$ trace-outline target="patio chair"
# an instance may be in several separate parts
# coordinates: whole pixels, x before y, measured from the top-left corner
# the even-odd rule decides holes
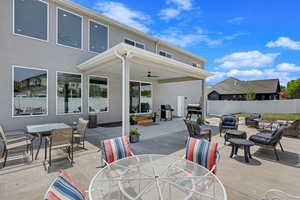
[[[1,125],[0,128],[0,134],[3,141],[4,146],[2,154],[1,158],[2,157],[4,157],[3,168],[5,167],[9,151],[15,150],[15,149],[23,147],[26,147],[26,152],[28,153],[30,147],[30,153],[32,157],[32,161],[33,159],[33,148],[32,139],[25,135],[25,133],[17,135],[13,135],[14,137],[15,138],[7,139],[7,138]],[[19,137],[16,137],[17,136]]]
[[[281,139],[286,128],[287,127],[280,127],[280,128],[274,131],[272,132],[274,133],[257,133],[256,135],[252,135],[249,139],[251,141],[255,143],[255,144],[264,148],[268,148],[273,149],[277,160],[279,161],[279,156],[278,156],[276,148],[279,143],[280,149],[281,147],[282,152],[284,152],[283,148],[280,142]]]
[[[211,141],[211,137],[212,133],[211,129],[206,128],[202,128],[197,122],[189,120],[184,119],[184,121],[186,125],[188,130],[189,136],[190,137],[201,139],[203,139],[203,138],[208,140]]]
[[[73,132],[73,136],[75,141],[79,141],[78,142],[79,145],[82,141],[82,148],[85,149],[85,136],[87,127],[89,122],[88,120],[83,120],[85,119],[80,118],[77,125],[75,130]]]
[[[268,190],[264,196],[263,200],[300,200],[300,196],[295,196],[284,192],[280,190],[272,189],[270,190]]]
[[[186,146],[186,152],[184,158],[188,160],[196,163],[206,168],[211,172],[215,174],[216,174],[217,166],[220,156],[220,155],[217,148],[218,147],[218,143],[210,142],[206,140],[189,137]]]
[[[233,129],[237,130],[238,128],[238,118],[234,116],[228,115],[226,115],[222,117],[220,122],[219,124],[220,136],[222,136],[223,129],[224,130],[231,129]]]
[[[104,162],[101,166],[109,165],[111,163],[117,160],[128,157],[134,156],[134,155],[130,147],[129,141],[129,137],[127,136],[122,136],[124,137],[120,137],[109,139],[108,139],[101,141],[100,148],[101,153],[102,151],[102,161]]]
[[[283,134],[284,136],[299,137],[300,135],[300,119],[296,120],[291,124],[284,130],[284,134]]]
[[[88,199],[86,191],[81,188],[68,173],[62,170],[61,169],[59,176],[52,182],[43,199],[46,200],[86,200]]]
[[[66,129],[62,129],[52,130],[50,136],[46,137],[45,150],[45,161],[47,158],[47,145],[49,145],[49,167],[51,167],[52,163],[52,150],[61,149],[66,149],[68,154],[68,157],[72,165],[73,161],[73,129],[71,128],[64,128]]]
[[[257,113],[253,113],[255,114],[252,114],[248,117],[245,118],[245,125],[248,126],[256,128],[260,127],[259,126],[259,121],[257,120],[261,119],[261,114]]]

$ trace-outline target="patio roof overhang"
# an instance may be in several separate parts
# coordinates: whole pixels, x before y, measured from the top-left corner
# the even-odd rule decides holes
[[[174,78],[174,80],[190,80],[205,79],[213,75],[213,73],[208,72],[203,69],[194,67],[190,65],[186,64],[170,58],[164,57],[149,51],[142,49],[134,47],[124,43],[120,43],[104,52],[82,63],[77,66],[81,72],[92,73],[108,66],[114,63],[120,62],[120,56],[125,56],[133,63],[142,65],[147,66],[147,70],[153,68],[159,69],[159,72],[166,72],[175,73],[182,76],[171,76],[163,80],[158,80],[158,82],[168,82],[168,80],[173,81],[170,79]]]
[[[202,89],[202,96],[203,108],[205,108],[204,104],[205,100],[204,85],[205,79],[214,74],[208,72],[203,69],[194,67],[190,65],[165,57],[159,55],[146,50],[137,48],[124,43],[121,43],[88,60],[77,66],[80,71],[86,74],[92,74],[98,72],[109,73],[121,71],[122,83],[122,136],[129,135],[130,126],[129,119],[129,112],[130,94],[129,85],[131,77],[138,76],[136,77],[145,76],[147,72],[156,72],[160,77],[160,79],[155,79],[160,83],[176,82],[192,80],[203,80]],[[117,66],[123,66],[119,71]]]

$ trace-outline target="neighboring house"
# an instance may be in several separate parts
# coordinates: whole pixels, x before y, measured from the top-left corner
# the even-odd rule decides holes
[[[214,85],[210,87],[209,88],[207,93],[208,99],[209,100],[247,100],[245,99],[247,88],[252,88],[255,93],[255,100],[275,100],[279,99],[280,88],[280,84],[278,79],[255,80],[251,81],[242,81],[235,78],[229,78],[225,80]]]
[[[0,104],[0,123],[9,128],[23,128],[27,125],[31,124],[55,122],[74,122],[81,116],[86,117],[91,113],[96,113],[100,123],[123,121],[123,134],[128,134],[129,126],[129,114],[145,114],[155,112],[159,112],[160,104],[170,103],[176,110],[176,96],[186,96],[190,103],[204,103],[204,96],[203,91],[205,79],[213,74],[204,70],[205,59],[173,46],[128,26],[120,23],[70,1],[66,0],[2,0],[0,4],[0,42],[1,46],[0,53],[0,89],[1,93]],[[31,92],[28,92],[28,84],[23,83],[27,78],[38,74],[43,74],[43,79],[33,78],[29,82]]]

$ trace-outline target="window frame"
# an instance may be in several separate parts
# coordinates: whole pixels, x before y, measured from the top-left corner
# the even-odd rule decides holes
[[[109,36],[110,30],[109,32],[110,26],[108,24],[104,24],[100,22],[93,19],[88,19],[88,52],[99,54],[99,52],[97,52],[90,50],[90,42],[91,42],[90,38],[91,40],[90,35],[90,22],[93,22],[103,26],[107,27],[107,51],[109,48]]]
[[[84,20],[83,16],[69,10],[58,6],[56,8],[56,26],[55,24],[56,28],[56,45],[57,45],[70,48],[80,50],[84,50],[84,45],[83,36],[84,32],[83,27],[84,29],[83,20]],[[58,43],[58,11],[59,9],[64,11],[67,12],[68,12],[81,18],[81,48],[78,48],[62,44]]]
[[[146,45],[144,43],[136,41],[136,40],[131,39],[127,37],[124,37],[123,42],[128,45],[133,46],[131,45],[126,43],[125,40],[128,40],[133,42],[134,43],[134,47],[145,50],[146,49]],[[136,43],[138,43],[144,46],[144,48],[140,48],[136,46]]]
[[[95,114],[106,113],[110,112],[110,88],[109,90],[110,85],[110,81],[108,76],[91,75],[88,75],[88,113],[91,114]],[[90,100],[89,102],[90,98],[90,77],[105,78],[107,79],[107,111],[95,112],[90,112],[90,108],[89,110],[90,104]]]
[[[135,113],[128,113],[131,115],[145,115],[153,113],[153,83],[151,82],[144,81],[134,80],[130,80],[129,83],[130,85],[130,82],[138,82],[140,84],[139,86],[140,90],[139,94],[140,92],[140,96],[139,109],[141,110],[141,83],[146,83],[151,85],[151,106],[150,104],[152,112],[142,113],[143,112]],[[130,104],[130,102],[128,103]],[[130,105],[128,106],[130,107]],[[129,95],[130,97],[130,94]]]
[[[12,9],[13,9],[12,16],[13,14],[12,19],[13,21],[12,26],[13,24],[12,30],[12,34],[16,36],[25,37],[23,38],[33,39],[39,41],[45,42],[49,42],[49,36],[50,22],[49,18],[50,16],[49,12],[50,10],[49,6],[49,2],[47,2],[44,0],[37,0],[39,1],[46,4],[47,6],[47,40],[45,40],[37,38],[30,36],[23,35],[15,32],[15,0],[13,0],[13,4]]]
[[[70,72],[60,71],[56,71],[56,114],[57,116],[72,115],[79,115],[83,114],[83,75],[82,73]],[[81,77],[81,85],[80,83],[81,87],[81,112],[79,113],[63,113],[59,114],[58,111],[58,93],[57,95],[58,87],[58,73],[63,73],[67,74],[80,75]]]
[[[157,53],[161,56],[171,59],[173,58],[173,54],[172,54],[167,51],[163,50],[159,50],[159,53]],[[164,56],[160,54],[160,52],[165,53],[167,56],[167,54],[171,56],[170,57]]]
[[[12,81],[11,79],[12,87],[12,93],[11,91],[12,97],[11,95],[12,99],[11,103],[12,112],[11,114],[12,118],[19,118],[36,117],[44,117],[49,115],[49,76],[48,69],[39,68],[35,67],[28,67],[16,65],[12,65]],[[14,80],[15,68],[20,68],[34,70],[46,71],[47,77],[47,89],[46,93],[47,95],[46,102],[46,106],[47,112],[45,114],[39,115],[29,115],[15,116],[14,113],[14,104],[15,106],[14,97]]]

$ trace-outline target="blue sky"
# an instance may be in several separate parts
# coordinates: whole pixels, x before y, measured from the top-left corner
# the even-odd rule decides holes
[[[225,0],[162,0],[158,1],[116,0],[112,1],[104,0],[72,0],[96,11],[163,40],[207,59],[206,70],[216,74],[208,80],[208,84],[213,84],[222,80],[228,77],[235,77],[244,80],[250,80],[272,78],[279,78],[283,86],[289,81],[300,77],[300,17],[299,13],[300,5],[300,0]]]

